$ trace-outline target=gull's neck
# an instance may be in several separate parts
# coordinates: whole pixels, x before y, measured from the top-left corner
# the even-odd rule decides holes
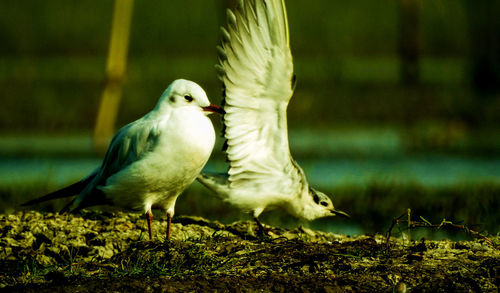
[[[164,97],[161,97],[155,107],[151,112],[151,113],[155,113],[157,115],[162,115],[169,114],[172,110],[173,109],[171,105],[166,101],[164,100],[168,98],[166,96],[162,96]]]
[[[290,196],[288,201],[285,204],[285,208],[288,212],[296,217],[301,218],[308,218],[307,214],[306,207],[309,203],[309,185],[307,181],[306,177],[303,171],[297,163],[292,159],[292,168],[291,172],[295,173],[293,177],[298,178],[296,185],[290,188],[293,190],[299,191],[292,196]]]
[[[307,187],[305,187],[300,189],[300,190],[296,195],[296,196],[287,201],[285,209],[291,214],[296,217],[299,218],[304,219],[308,219],[309,217],[307,210],[308,200],[307,198],[308,194]]]

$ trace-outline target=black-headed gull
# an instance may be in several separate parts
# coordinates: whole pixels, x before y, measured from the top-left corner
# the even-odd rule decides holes
[[[222,28],[222,46],[218,47],[219,63],[216,67],[220,79],[224,85],[224,135],[226,139],[225,147],[230,167],[227,174],[200,174],[198,180],[225,201],[247,212],[251,212],[262,233],[263,229],[258,217],[263,211],[275,208],[282,208],[293,216],[307,220],[336,215],[348,216],[346,213],[335,209],[329,197],[309,186],[304,172],[291,156],[288,142],[286,109],[294,90],[293,62],[290,48],[287,18],[284,0],[249,0],[240,2],[235,12],[227,11],[227,29]]]
[[[123,127],[116,133],[111,142],[101,166],[84,179],[67,187],[37,199],[28,202],[22,205],[29,205],[52,199],[77,195],[64,210],[76,211],[86,207],[97,205],[110,205],[129,210],[142,210],[146,214],[150,239],[152,239],[152,208],[159,208],[166,211],[168,219],[167,238],[170,237],[171,218],[174,214],[176,199],[195,179],[206,163],[212,151],[215,140],[214,128],[207,115],[213,112],[223,113],[222,109],[215,105],[211,105],[205,92],[199,85],[191,81],[180,79],[174,81],[163,93],[154,109],[143,117]]]

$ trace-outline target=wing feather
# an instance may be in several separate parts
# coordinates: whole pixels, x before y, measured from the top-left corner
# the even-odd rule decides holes
[[[237,11],[227,11],[227,29],[222,28],[222,44],[218,47],[219,63],[216,67],[218,75],[224,84],[224,135],[226,139],[227,156],[231,166],[228,172],[230,184],[239,184],[250,180],[269,178],[269,175],[279,175],[293,167],[288,142],[286,111],[288,103],[292,95],[293,64],[289,43],[289,34],[284,0],[250,0],[241,1]]]
[[[88,206],[103,204],[109,203],[109,199],[105,198],[104,194],[98,187],[106,185],[106,181],[112,176],[123,170],[150,152],[156,147],[160,133],[156,123],[150,123],[150,121],[145,121],[145,117],[142,118],[123,127],[115,134],[109,146],[102,164],[98,170],[92,181],[78,196],[68,207],[73,210],[84,208]]]
[[[138,120],[125,126],[118,131],[111,142],[98,175],[102,178],[106,179],[118,172],[122,170],[129,165],[138,160],[146,154],[153,150],[158,141],[159,132],[155,123],[149,123],[142,120]]]

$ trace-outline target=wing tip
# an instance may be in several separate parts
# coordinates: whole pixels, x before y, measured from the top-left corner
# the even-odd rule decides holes
[[[222,42],[223,44],[232,42],[231,41],[231,37],[227,29],[223,26],[220,27]]]
[[[216,48],[219,59],[219,63],[220,62],[224,61],[228,59],[227,55],[224,49],[221,45],[217,45]]]
[[[228,25],[230,25],[234,27],[236,27],[237,21],[236,17],[232,10],[228,8],[227,10],[226,8],[226,16]]]

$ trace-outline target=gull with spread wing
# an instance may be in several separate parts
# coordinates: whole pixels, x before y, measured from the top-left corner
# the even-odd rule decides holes
[[[180,79],[175,81],[164,91],[155,108],[143,117],[121,128],[115,135],[111,142],[101,166],[84,179],[67,187],[23,204],[30,205],[53,199],[77,195],[63,210],[77,211],[90,206],[101,205],[108,205],[130,210],[141,210],[145,212],[148,224],[149,236],[152,240],[152,208],[159,208],[166,211],[168,220],[167,238],[170,237],[171,218],[174,214],[175,203],[178,197],[195,179],[206,163],[212,151],[215,140],[215,134],[213,126],[207,115],[213,112],[224,113],[220,107],[211,105],[205,92],[199,85],[191,81]]]
[[[294,89],[293,61],[290,48],[287,18],[284,0],[249,0],[239,2],[239,6],[234,12],[227,10],[227,29],[222,28],[222,45],[218,47],[219,63],[216,67],[219,77],[224,86],[224,135],[226,139],[225,146],[229,167],[227,174],[200,174],[198,180],[225,201],[247,212],[251,212],[262,233],[263,229],[258,217],[263,211],[279,207],[296,217],[307,220],[336,215],[349,216],[344,212],[337,210],[328,196],[309,186],[304,172],[291,156],[288,142],[286,110]]]

